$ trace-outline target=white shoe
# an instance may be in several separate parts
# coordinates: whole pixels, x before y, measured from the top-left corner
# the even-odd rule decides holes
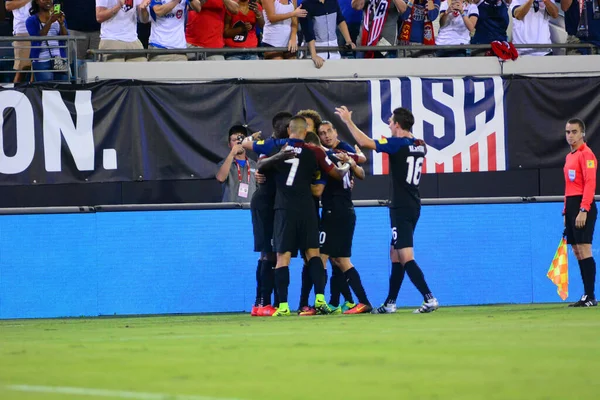
[[[390,303],[388,304],[384,304],[378,308],[374,308],[371,312],[373,314],[389,314],[394,313],[397,311],[397,307],[395,303]]]
[[[414,314],[427,313],[433,312],[439,308],[439,304],[436,298],[433,298],[425,302],[417,309],[413,311]]]

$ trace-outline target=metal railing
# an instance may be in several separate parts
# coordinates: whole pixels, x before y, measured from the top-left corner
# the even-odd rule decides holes
[[[33,62],[48,61],[52,61],[53,57],[49,59],[35,58],[28,57],[24,59],[15,57],[14,55],[12,42],[46,42],[36,46],[30,45],[23,48],[34,49],[49,50],[51,55],[56,48],[60,53],[64,50],[66,57],[60,57],[65,63],[66,67],[63,69],[37,70],[30,69],[8,70],[0,70],[0,74],[4,75],[18,73],[32,74],[48,72],[57,73],[65,73],[67,77],[66,83],[73,81],[79,82],[77,59],[77,48],[76,44],[77,40],[85,40],[85,37],[77,36],[0,36],[0,51],[5,52],[8,50],[13,54],[13,58],[7,57],[3,57],[3,61],[19,61],[28,60]],[[58,41],[58,45],[52,45],[50,41]]]
[[[113,205],[76,206],[54,207],[34,207],[0,208],[0,215],[46,214],[63,214],[109,212],[140,211],[170,211],[193,210],[238,209],[250,209],[250,203],[183,203],[161,204],[135,204]],[[516,196],[512,197],[485,197],[463,198],[436,198],[422,199],[422,205],[426,206],[433,205],[458,205],[481,204],[526,204],[556,202],[564,202],[564,196],[537,196],[521,197]],[[389,200],[354,200],[354,207],[386,207],[390,205]],[[600,195],[596,195],[595,200],[600,202]]]
[[[217,48],[205,48],[194,47],[183,49],[150,49],[128,50],[88,50],[88,54],[93,56],[94,61],[103,61],[104,56],[143,56],[171,54],[195,54],[195,60],[199,60],[201,54],[257,54],[271,52],[288,52],[288,48],[284,47],[229,48],[231,47]],[[486,51],[492,48],[490,44],[469,44],[465,45],[413,45],[407,46],[403,45],[391,46],[357,46],[354,50],[343,46],[317,46],[315,50],[319,53],[326,52],[333,52],[354,53],[372,51],[379,52],[402,51],[405,56],[407,51],[417,51],[434,52],[440,50],[456,51],[461,50],[469,51],[472,50],[479,50]],[[584,49],[589,50],[591,55],[597,53],[598,47],[590,43],[573,43],[569,44],[565,43],[559,44],[554,43],[552,44],[534,44],[514,45],[518,49]],[[299,54],[308,53],[308,46],[299,46],[297,52]]]

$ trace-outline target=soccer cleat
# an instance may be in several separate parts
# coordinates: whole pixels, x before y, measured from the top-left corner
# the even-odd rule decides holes
[[[258,316],[272,316],[277,310],[276,308],[271,305],[266,305],[268,306],[260,307],[260,309],[258,311]]]
[[[285,308],[287,309],[278,309],[270,316],[273,317],[290,316],[291,314],[289,308]]]
[[[325,301],[320,300],[316,299],[315,302],[315,308],[317,312],[318,315],[327,315],[332,314],[333,310]]]
[[[341,307],[342,313],[344,313],[349,310],[355,307],[357,305],[354,303],[352,303],[348,301],[345,301],[343,305]]]
[[[356,306],[344,312],[343,314],[348,314],[346,315],[355,314],[368,313],[372,310],[371,306],[366,304],[358,303]]]
[[[298,311],[298,315],[301,316],[313,316],[317,314],[316,308],[308,306],[304,306]]]
[[[597,306],[598,304],[597,300],[592,298],[590,298],[586,295],[583,295],[580,300],[574,303],[569,305],[569,307],[590,307]]]
[[[372,309],[371,313],[374,314],[388,314],[395,313],[397,309],[397,307],[395,303],[388,303],[376,308]]]
[[[335,315],[339,315],[343,313],[343,306],[337,306],[337,307],[330,304],[328,304],[328,306],[331,310],[331,313],[329,314]]]
[[[255,305],[254,305],[251,310],[251,316],[258,316],[258,312],[260,308],[259,306]]]
[[[413,311],[413,314],[427,313],[431,313],[439,308],[439,304],[437,300],[438,299],[433,298],[425,302],[425,300],[422,305],[417,309]]]

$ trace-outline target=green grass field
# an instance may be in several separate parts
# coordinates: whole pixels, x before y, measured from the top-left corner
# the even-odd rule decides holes
[[[227,315],[0,321],[0,399],[51,399],[105,398],[204,400],[215,399],[495,399],[592,399],[600,395],[600,309],[570,309],[561,304],[443,308],[430,315],[413,315],[405,308],[393,315],[378,315],[269,318],[252,318],[247,315]]]

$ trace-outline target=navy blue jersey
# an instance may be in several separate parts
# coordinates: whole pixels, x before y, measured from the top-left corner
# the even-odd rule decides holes
[[[419,186],[423,161],[426,153],[426,146],[422,142],[415,144],[414,139],[393,137],[389,138],[382,138],[375,141],[376,151],[389,154],[389,169],[391,177],[392,190],[391,191],[391,208],[420,208],[421,204],[419,190]]]
[[[263,141],[255,143],[253,147],[255,152],[264,153],[271,153],[277,145],[285,143],[286,148],[292,150],[296,153],[296,157],[291,159],[281,161],[275,165],[275,179],[277,190],[275,201],[275,209],[286,209],[301,212],[313,209],[315,203],[312,195],[311,186],[315,179],[315,175],[319,170],[324,175],[328,174],[334,167],[333,163],[328,159],[324,151],[318,147],[298,139],[283,139],[278,141]]]

